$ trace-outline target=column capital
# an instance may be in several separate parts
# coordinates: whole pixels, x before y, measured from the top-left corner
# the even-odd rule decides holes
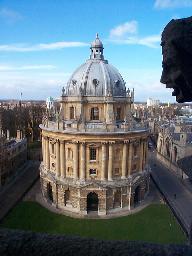
[[[77,141],[73,141],[70,143],[75,144],[79,144],[81,142]]]
[[[65,144],[65,141],[64,140],[60,140],[60,144]]]
[[[108,142],[110,146],[111,145],[115,144],[115,141],[110,141]]]
[[[57,140],[53,138],[50,138],[49,140],[51,144],[55,144]]]
[[[81,141],[79,142],[81,145],[85,145],[87,143],[85,141]]]
[[[103,145],[107,145],[109,143],[106,141],[101,141],[102,146]]]
[[[123,144],[124,143],[125,144],[129,144],[130,142],[130,140],[124,140]]]

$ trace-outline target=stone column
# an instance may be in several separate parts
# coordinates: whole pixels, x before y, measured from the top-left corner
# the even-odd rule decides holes
[[[56,176],[59,177],[60,175],[60,147],[59,140],[56,140]]]
[[[86,160],[85,162],[86,158],[86,149],[84,141],[82,144],[81,142],[81,156],[80,160],[81,158],[80,169],[80,179],[85,180],[86,166]]]
[[[43,135],[42,138],[42,151],[43,163],[44,167],[46,162],[45,156],[47,155],[45,155],[46,151],[46,141]]]
[[[133,154],[133,145],[130,141],[129,148],[129,156],[128,160],[129,158],[128,163],[128,175],[131,175],[132,162]]]
[[[146,154],[145,161],[145,165],[148,161],[148,144],[146,139],[145,144],[145,156]]]
[[[123,146],[123,150],[122,165],[122,174],[121,178],[123,179],[126,178],[127,174],[127,144],[125,140]]]
[[[74,161],[73,167],[73,171],[74,175],[73,174],[74,179],[78,179],[78,159],[79,161],[78,156],[78,142],[77,142],[75,143],[74,144],[74,157],[73,161]]]
[[[42,149],[42,158],[44,155],[44,137],[42,135],[41,139]]]
[[[65,178],[66,175],[65,170],[65,146],[64,141],[60,141],[60,170],[61,178]]]
[[[106,170],[106,158],[107,160],[106,151],[106,143],[103,143],[102,146],[102,161],[101,176],[101,180],[105,180],[106,178],[105,172]]]
[[[108,169],[108,180],[112,180],[112,176],[113,164],[113,145],[111,142],[109,145],[109,154]]]
[[[140,142],[140,162],[139,171],[142,171],[143,169],[143,150],[144,144],[142,139]]]
[[[48,171],[50,168],[50,160],[49,147],[49,139],[50,138],[46,137],[46,167]]]

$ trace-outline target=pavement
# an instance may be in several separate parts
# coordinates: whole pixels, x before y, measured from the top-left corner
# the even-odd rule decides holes
[[[34,183],[39,177],[39,168],[40,162],[38,161],[28,161],[23,167],[23,168],[24,169],[20,168],[20,172],[16,178],[11,182],[5,186],[3,190],[0,193],[0,220],[2,220],[17,203],[20,199],[21,200],[28,190],[32,187]]]
[[[153,179],[160,189],[167,201],[170,206],[187,233],[189,234],[191,229],[192,221],[192,191],[189,187],[189,183],[187,187],[184,181],[183,183],[178,177],[177,177],[175,173],[164,166],[161,162],[156,159],[156,151],[150,151],[149,154],[149,163],[151,167],[151,174]]]

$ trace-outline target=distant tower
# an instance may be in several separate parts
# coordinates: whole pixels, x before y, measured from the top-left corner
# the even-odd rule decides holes
[[[51,96],[47,98],[46,101],[46,106],[48,110],[50,110],[54,108],[54,101],[52,97]]]
[[[0,135],[2,133],[3,127],[3,109],[1,105],[0,106]]]

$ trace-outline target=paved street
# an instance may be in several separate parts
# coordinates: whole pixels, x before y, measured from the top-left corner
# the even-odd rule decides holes
[[[36,161],[29,161],[22,171],[22,172],[15,181],[10,183],[4,191],[0,193],[0,220],[6,215],[23,196],[39,177],[39,166],[40,162]]]
[[[192,223],[192,194],[182,183],[179,179],[174,173],[170,171],[156,159],[156,152],[150,152],[149,155],[149,161],[151,168],[152,172],[152,176],[158,185],[171,206],[172,207],[187,231],[189,232],[191,221]]]

